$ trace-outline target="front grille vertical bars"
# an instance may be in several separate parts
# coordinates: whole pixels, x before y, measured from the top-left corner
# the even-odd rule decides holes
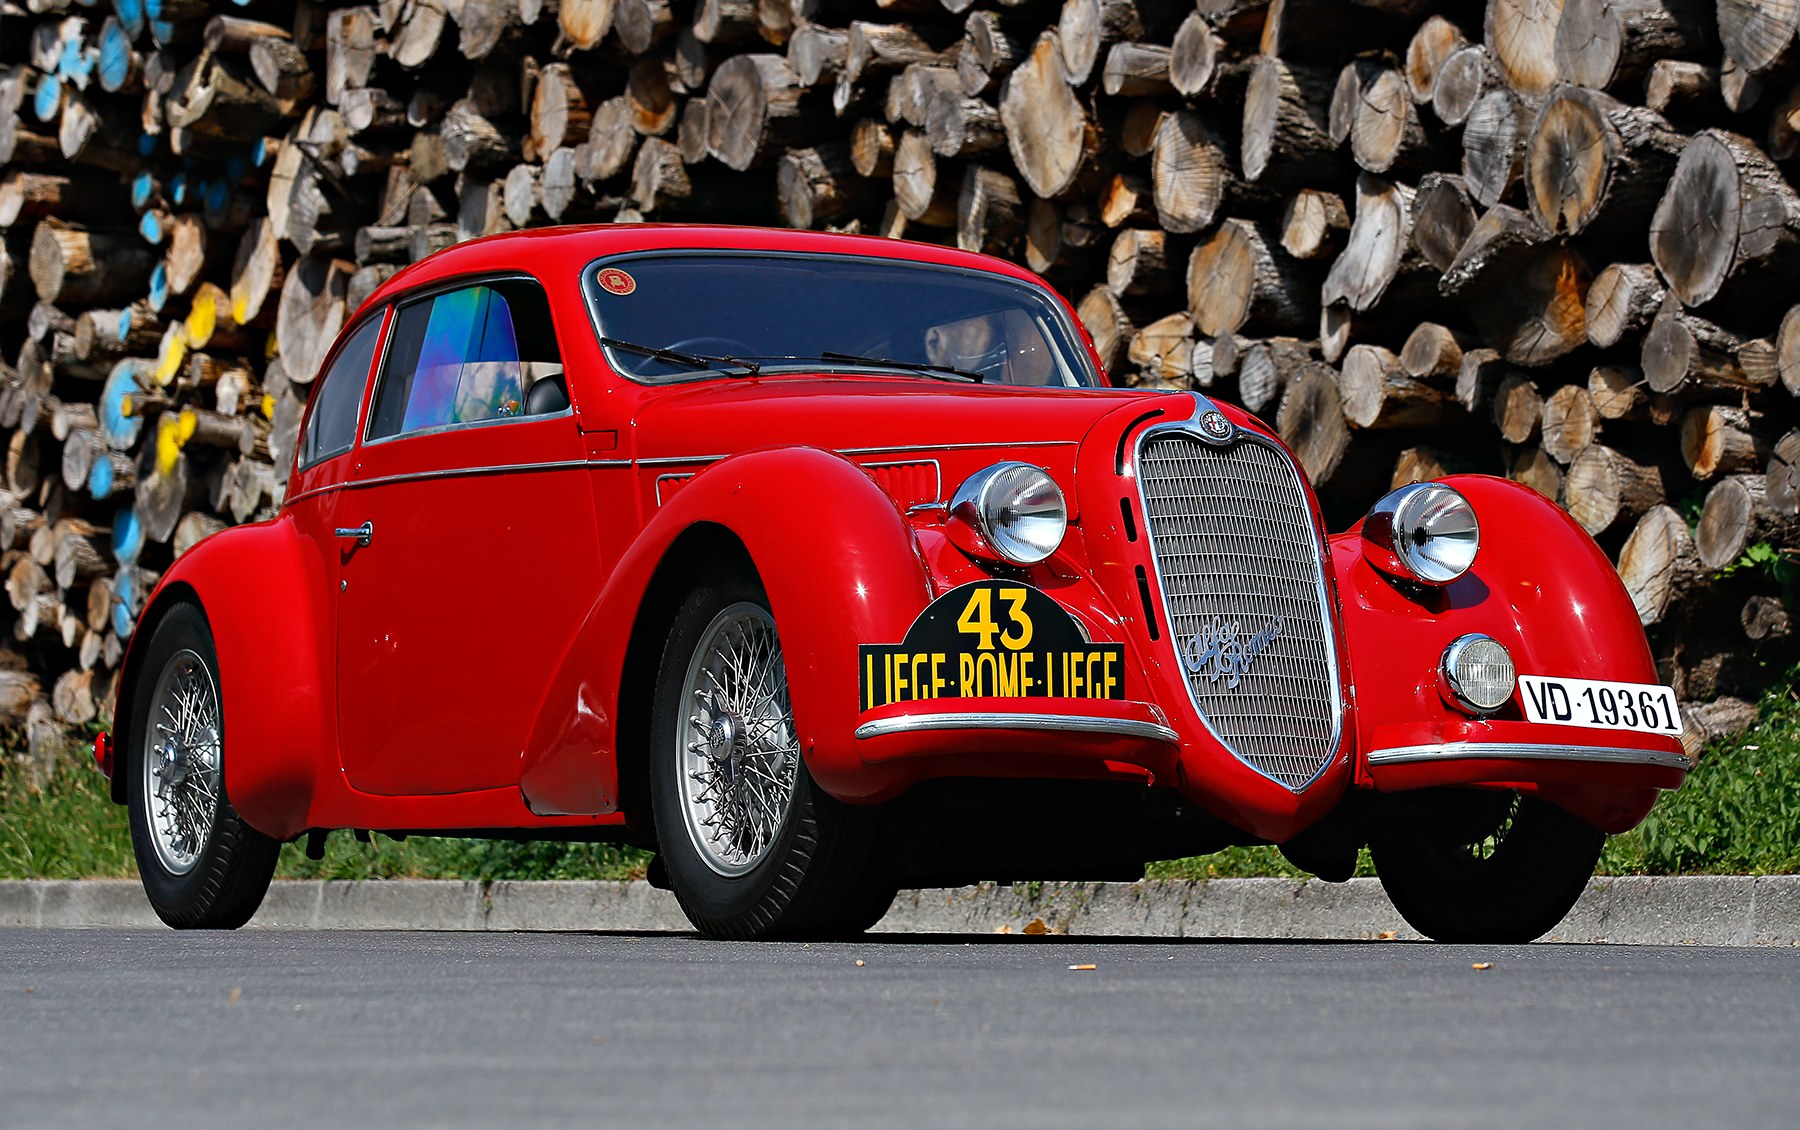
[[[1236,687],[1217,664],[1185,674],[1194,705],[1211,731],[1242,761],[1293,790],[1303,788],[1329,764],[1339,744],[1342,715],[1335,647],[1321,560],[1322,550],[1305,491],[1293,466],[1283,453],[1243,432],[1229,447],[1213,446],[1184,429],[1152,428],[1139,442],[1136,469],[1173,647],[1178,660],[1197,653],[1196,637],[1207,631],[1233,633],[1241,645],[1279,620],[1281,629],[1239,674]]]

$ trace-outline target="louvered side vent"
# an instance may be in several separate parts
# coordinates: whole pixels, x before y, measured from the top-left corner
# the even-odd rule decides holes
[[[865,469],[870,472],[884,491],[890,495],[902,509],[925,502],[937,501],[941,498],[940,468],[936,460],[916,460],[865,464]]]
[[[1300,789],[1331,761],[1339,736],[1338,676],[1322,574],[1321,548],[1303,487],[1284,454],[1247,438],[1222,449],[1181,432],[1152,433],[1140,446],[1137,470],[1173,644],[1184,666],[1194,704],[1215,734],[1243,761],[1292,789]]]

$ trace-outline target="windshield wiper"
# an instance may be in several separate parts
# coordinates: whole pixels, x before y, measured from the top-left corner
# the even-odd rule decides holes
[[[871,357],[835,352],[824,352],[818,355],[822,360],[839,361],[891,368],[934,375],[951,375],[977,383],[984,382],[984,374],[951,366]]]
[[[656,359],[686,365],[700,369],[713,369],[723,365],[735,366],[752,375],[761,371],[758,363],[734,356],[724,355],[691,354],[663,348],[653,347],[610,337],[601,336],[599,340],[602,345],[635,353]]]

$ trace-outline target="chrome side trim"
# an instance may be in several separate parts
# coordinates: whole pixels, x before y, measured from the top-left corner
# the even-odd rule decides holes
[[[891,734],[943,730],[987,730],[1004,729],[1055,732],[1081,732],[1145,738],[1179,745],[1179,735],[1169,726],[1141,720],[1059,714],[961,713],[936,713],[901,716],[867,722],[857,727],[854,737],[864,739]]]
[[[920,453],[932,453],[957,450],[1014,449],[1021,447],[1075,447],[1079,441],[1059,440],[1038,441],[994,441],[925,445],[894,445],[857,448],[825,449],[842,456]],[[671,456],[640,459],[635,462],[640,467],[678,466],[700,463],[718,462],[732,456],[724,454],[705,454],[701,455]],[[894,462],[909,462],[914,461],[901,459]]]
[[[1575,761],[1649,765],[1688,770],[1693,764],[1685,754],[1646,750],[1553,744],[1454,742],[1445,744],[1396,747],[1371,751],[1366,757],[1370,765],[1400,764],[1496,758],[1530,760]]]

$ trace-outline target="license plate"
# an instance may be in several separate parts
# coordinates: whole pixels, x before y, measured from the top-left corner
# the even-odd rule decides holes
[[[1675,694],[1671,688],[1660,685],[1523,675],[1518,680],[1522,705],[1529,722],[1596,728],[1633,730],[1678,736],[1683,732]]]

